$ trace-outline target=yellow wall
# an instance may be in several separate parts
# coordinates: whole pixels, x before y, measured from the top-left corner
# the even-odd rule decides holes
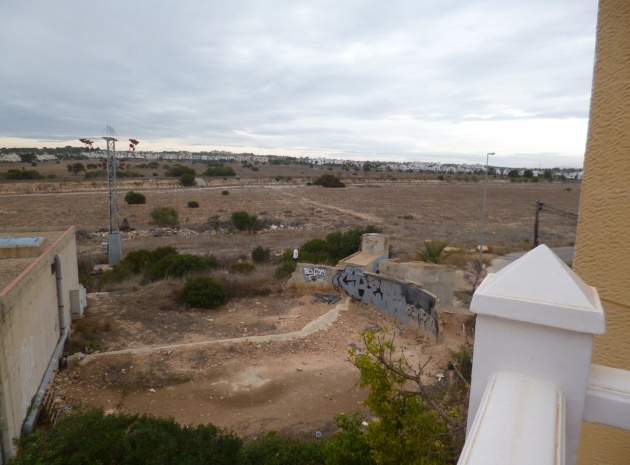
[[[630,0],[600,0],[599,7],[595,71],[583,183],[582,187],[574,269],[588,284],[597,288],[605,310],[606,322],[606,335],[595,338],[593,359],[594,363],[630,370]],[[584,424],[580,445],[579,464],[630,464],[630,432],[600,425]]]

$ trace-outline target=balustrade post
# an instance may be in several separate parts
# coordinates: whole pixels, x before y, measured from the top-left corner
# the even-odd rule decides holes
[[[472,379],[468,423],[469,433],[489,380],[498,372],[513,372],[546,380],[557,386],[566,399],[565,450],[566,464],[572,465],[576,462],[594,335],[605,333],[604,315],[596,290],[586,284],[545,245],[541,245],[495,274],[488,275],[473,296],[470,309],[477,314]],[[497,437],[497,442],[505,441],[506,437]]]

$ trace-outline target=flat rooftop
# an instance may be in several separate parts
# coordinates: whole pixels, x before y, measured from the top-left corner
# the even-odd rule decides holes
[[[16,257],[15,254],[0,254],[0,293],[37,259],[47,248],[47,246],[53,243],[66,232],[62,230],[49,231],[33,230],[25,230],[21,229],[16,231],[6,230],[0,230],[0,250],[4,244],[4,249],[18,249],[29,248],[32,250],[37,250],[37,253],[27,257]]]

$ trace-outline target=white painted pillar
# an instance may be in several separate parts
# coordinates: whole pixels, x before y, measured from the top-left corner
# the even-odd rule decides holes
[[[560,389],[566,400],[566,464],[573,465],[576,461],[591,358],[593,334],[604,334],[604,315],[596,290],[588,286],[545,245],[541,245],[497,273],[488,276],[474,294],[470,309],[477,314],[473,367],[468,423],[469,434],[489,379],[498,372],[514,372],[548,380]],[[508,439],[497,437],[497,442]]]

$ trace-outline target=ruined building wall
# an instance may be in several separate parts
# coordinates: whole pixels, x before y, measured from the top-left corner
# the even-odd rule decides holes
[[[25,271],[21,276],[0,292],[0,433],[2,437],[2,448],[5,461],[14,451],[13,438],[19,437],[22,424],[28,413],[33,397],[38,390],[60,336],[56,282],[56,277],[51,268],[56,253],[60,254],[62,260],[63,286],[66,321],[70,324],[70,289],[78,287],[78,276],[74,227],[59,235],[56,241],[46,246],[42,253]]]

